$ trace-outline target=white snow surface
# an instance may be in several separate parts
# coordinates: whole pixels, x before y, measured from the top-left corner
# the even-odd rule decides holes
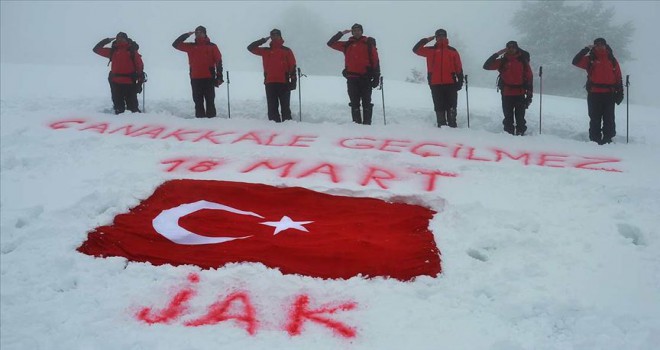
[[[231,119],[227,118],[227,84],[217,89],[218,119],[195,119],[186,70],[147,70],[146,114],[109,114],[111,104],[104,63],[91,67],[1,64],[1,227],[0,348],[9,349],[478,349],[507,350],[530,349],[657,349],[660,342],[660,109],[630,105],[630,142],[626,144],[626,105],[617,106],[617,133],[614,144],[599,146],[587,140],[586,100],[543,96],[543,129],[539,135],[539,92],[527,113],[528,135],[517,138],[502,132],[499,94],[493,89],[469,88],[470,129],[466,119],[465,89],[459,93],[459,128],[435,128],[429,86],[385,80],[386,126],[383,122],[381,92],[374,89],[374,124],[368,127],[351,123],[344,78],[313,76],[302,79],[302,122],[298,121],[298,89],[291,94],[295,121],[278,124],[268,121],[261,72],[230,72]],[[332,280],[285,274],[260,264],[237,263],[216,269],[128,262],[125,258],[96,258],[76,252],[90,231],[135,206],[163,182],[175,178],[208,179],[303,187],[327,193],[402,201],[427,206],[438,212],[429,224],[441,253],[443,271],[437,278],[421,277],[409,282],[381,278]],[[210,305],[238,289],[248,291],[261,325],[252,336],[235,320],[207,326],[185,327],[180,323],[147,325],[134,317],[140,307],[164,308],[192,272],[201,276],[190,308],[197,317]],[[247,142],[219,144],[133,137],[71,127],[53,130],[48,124],[71,119],[87,120],[85,125],[106,122],[114,129],[126,125],[161,125],[169,130],[184,129],[276,133],[284,140],[296,135],[315,135],[308,147],[276,147]],[[323,325],[308,321],[300,335],[291,336],[283,329],[293,298],[306,293],[313,307],[355,301],[358,308],[327,316],[358,330],[354,338],[344,338]],[[239,172],[250,161],[260,159],[296,159],[302,168],[325,161],[342,166],[342,181],[334,183],[322,175],[280,177],[278,171]],[[226,166],[209,172],[166,171],[166,159],[183,158],[227,160]],[[475,160],[449,155],[422,157],[409,150],[420,142],[440,142],[464,155],[472,147]],[[359,181],[367,164],[388,169],[401,176],[384,188],[373,182],[363,186]],[[372,144],[388,139],[400,141],[386,150],[341,148],[338,140],[357,137]],[[430,192],[424,179],[408,170],[420,168],[455,173],[457,177],[440,177]],[[530,165],[507,157],[495,162],[492,147],[512,154],[531,153]],[[618,171],[590,170],[576,167],[588,157],[621,160],[592,166]],[[546,164],[538,165],[543,153]]]

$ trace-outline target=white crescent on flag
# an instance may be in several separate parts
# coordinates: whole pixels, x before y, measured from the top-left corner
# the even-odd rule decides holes
[[[187,230],[178,224],[179,219],[187,215],[203,209],[210,209],[227,211],[236,214],[253,216],[264,219],[264,217],[253,212],[243,211],[235,208],[220,204],[203,200],[197,201],[198,202],[183,204],[170,209],[164,210],[157,216],[153,219],[152,224],[155,230],[160,234],[175,243],[183,245],[192,245],[215,244],[228,242],[234,240],[252,237],[252,235],[241,237],[212,237],[202,236]]]

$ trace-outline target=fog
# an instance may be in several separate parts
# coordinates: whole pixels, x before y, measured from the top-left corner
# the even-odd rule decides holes
[[[387,79],[404,80],[413,68],[425,70],[424,59],[411,53],[412,46],[423,37],[432,36],[437,28],[448,30],[450,44],[458,48],[463,60],[465,73],[478,85],[495,86],[495,73],[480,69],[483,61],[517,35],[510,22],[512,15],[520,5],[520,1],[394,2],[361,1],[343,2],[280,2],[274,1],[208,2],[146,1],[142,2],[58,1],[1,1],[1,42],[0,58],[3,62],[20,63],[92,65],[104,70],[107,61],[91,52],[92,47],[103,38],[115,36],[117,32],[123,31],[140,44],[146,71],[151,67],[166,68],[185,68],[187,64],[186,54],[172,49],[171,44],[177,36],[200,25],[205,26],[212,41],[218,45],[222,53],[225,70],[260,71],[262,61],[245,50],[249,43],[267,35],[271,28],[282,29],[286,44],[293,49],[303,72],[309,67],[313,73],[339,75],[343,65],[342,54],[324,46],[328,39],[339,30],[348,29],[355,22],[363,24],[365,35],[377,38],[383,76]],[[654,64],[659,52],[656,37],[660,27],[654,17],[660,12],[660,3],[653,1],[612,1],[604,3],[617,9],[615,24],[633,20],[636,28],[635,37],[630,47],[636,60],[622,63],[623,74],[631,74],[631,100],[641,103],[659,105],[656,91],[660,73]],[[574,69],[576,74],[585,74],[566,61],[566,69]],[[532,51],[532,66],[536,68]],[[319,69],[319,64],[328,69]]]

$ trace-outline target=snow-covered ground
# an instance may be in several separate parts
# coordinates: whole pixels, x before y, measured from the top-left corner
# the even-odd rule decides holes
[[[428,86],[385,80],[386,126],[383,122],[381,92],[374,89],[374,126],[352,125],[343,78],[312,76],[302,79],[303,120],[277,124],[267,121],[261,72],[230,72],[231,119],[227,119],[227,85],[217,89],[218,119],[195,119],[186,70],[148,70],[145,114],[112,115],[105,71],[101,67],[1,64],[1,193],[0,320],[2,349],[534,349],[656,349],[660,343],[660,143],[660,109],[630,105],[630,143],[626,144],[626,104],[617,107],[617,136],[613,144],[599,146],[587,140],[586,100],[543,96],[543,134],[539,134],[539,95],[528,111],[528,136],[514,137],[502,132],[500,98],[494,89],[470,88],[470,129],[467,125],[464,89],[459,96],[459,129],[436,128]],[[354,277],[348,280],[329,280],[282,273],[259,264],[238,263],[215,269],[130,262],[121,257],[95,258],[76,251],[95,227],[112,224],[114,216],[127,212],[167,180],[180,178],[221,180],[303,187],[325,193],[390,200],[423,205],[437,211],[429,225],[442,256],[442,273],[436,278],[425,276],[406,283],[394,279]],[[251,335],[243,323],[235,320],[187,328],[183,322],[203,315],[210,305],[238,290],[246,292],[260,325]],[[296,296],[308,295],[310,310],[352,302],[355,307],[321,315],[356,330],[352,336],[309,318],[298,335],[285,328]],[[220,144],[152,134],[137,136],[109,132],[129,125],[165,128],[165,133],[177,130],[210,130],[266,136],[260,141],[226,137]],[[178,291],[192,287],[198,294],[190,300],[190,314],[175,322],[149,325],[135,317],[140,308],[164,309]],[[297,165],[288,177],[274,171],[241,172],[251,161],[293,159]],[[193,161],[222,158],[223,167],[197,173],[182,165],[170,172],[171,160]],[[302,171],[320,163],[337,165],[339,182],[322,175],[298,176]],[[396,174],[396,179],[363,183],[365,168],[371,166]],[[437,177],[434,183],[410,169],[455,173],[456,177]],[[308,147],[273,146],[305,134]],[[298,119],[298,90],[292,95],[292,110]],[[262,140],[272,135],[270,146]]]

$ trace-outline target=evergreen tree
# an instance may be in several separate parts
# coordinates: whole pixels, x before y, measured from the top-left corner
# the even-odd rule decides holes
[[[411,75],[408,77],[406,77],[405,82],[418,83],[418,84],[427,83],[427,79],[425,74],[420,70],[416,68],[412,68],[411,71]]]
[[[615,10],[611,7],[605,7],[601,1],[594,1],[588,4],[569,4],[564,1],[542,1],[540,2],[524,2],[512,19],[512,24],[521,35],[519,43],[522,48],[530,52],[532,65],[535,72],[535,84],[538,88],[538,67],[543,65],[543,85],[544,93],[573,97],[583,97],[586,93],[584,87],[586,80],[585,72],[573,66],[571,62],[575,54],[587,45],[591,44],[595,38],[604,37],[612,49],[625,74],[624,62],[632,58],[628,47],[634,32],[634,26],[630,21],[622,24],[616,24],[613,20]]]

